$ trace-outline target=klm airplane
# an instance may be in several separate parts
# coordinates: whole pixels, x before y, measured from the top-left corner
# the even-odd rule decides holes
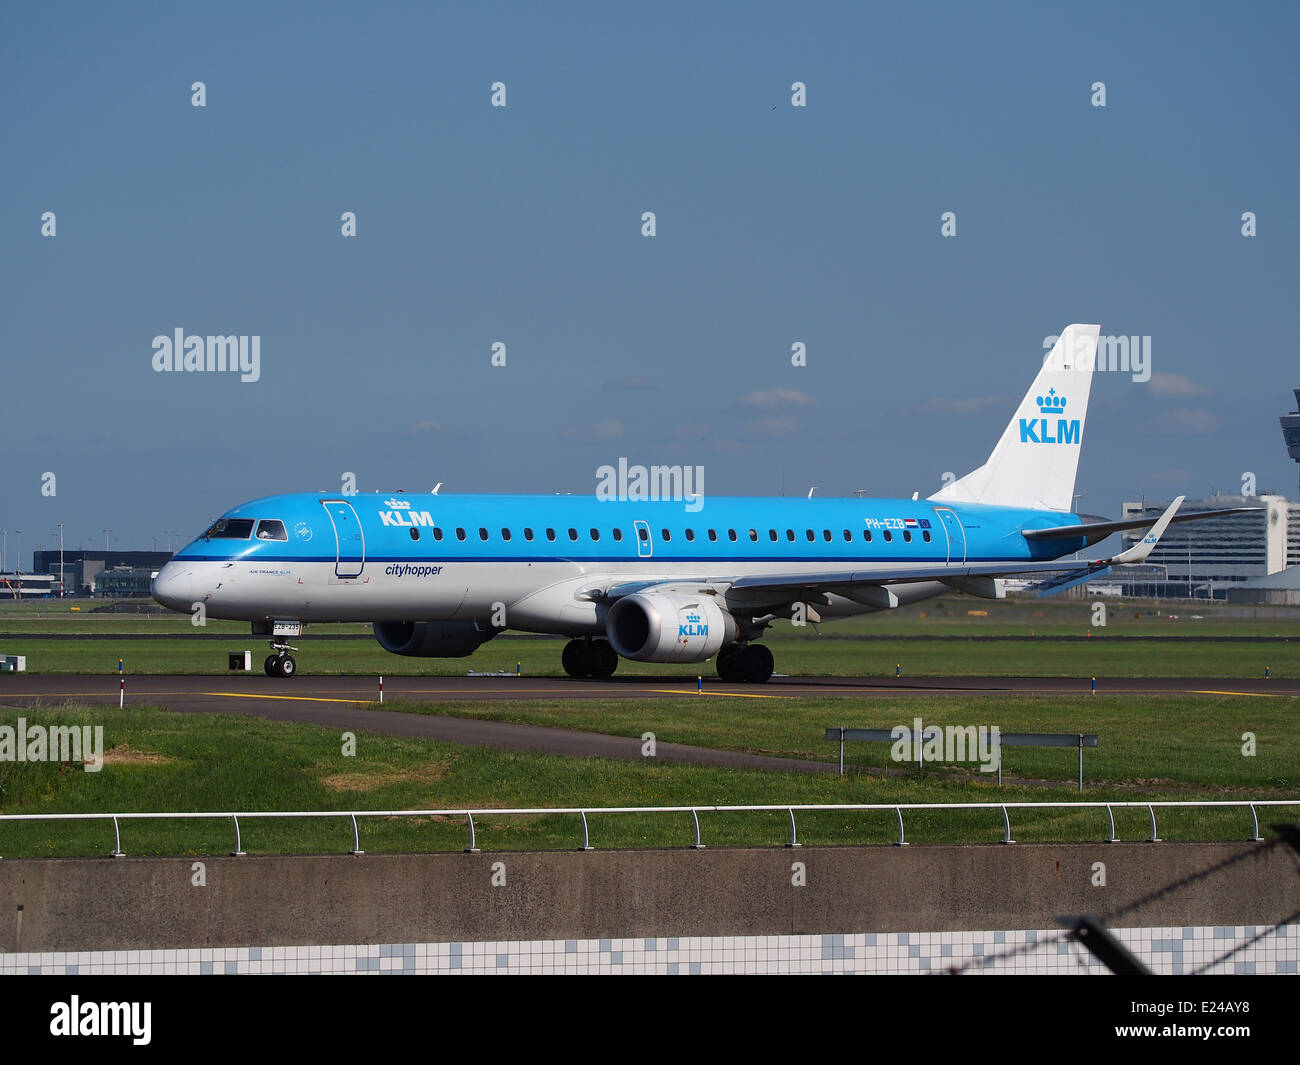
[[[202,603],[208,617],[251,621],[254,634],[272,637],[266,673],[287,678],[297,672],[291,643],[306,622],[367,621],[384,649],[403,656],[464,657],[506,629],[569,636],[561,661],[569,676],[610,677],[623,657],[640,662],[697,663],[713,657],[724,681],[763,683],[774,673],[773,654],[760,640],[775,619],[821,620],[887,610],[952,591],[1001,599],[1003,576],[1037,576],[1039,592],[1054,592],[1146,558],[1171,521],[1209,517],[1208,512],[1176,517],[1180,496],[1133,547],[1105,560],[1069,560],[1064,557],[1122,530],[1143,528],[1147,521],[1109,521],[1070,512],[1098,341],[1097,325],[1073,325],[1064,330],[985,464],[924,500],[741,498],[618,500],[566,496],[290,494],[262,498],[231,509],[164,566],[153,582],[153,595],[162,605],[189,612]]]

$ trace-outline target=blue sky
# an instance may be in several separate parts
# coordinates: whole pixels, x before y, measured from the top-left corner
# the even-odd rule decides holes
[[[1043,339],[1070,322],[1100,322],[1103,334],[1151,336],[1152,381],[1106,372],[1095,381],[1078,488],[1086,512],[1116,514],[1122,499],[1239,491],[1245,470],[1266,490],[1297,494],[1275,417],[1293,406],[1297,320],[1297,11],[1292,5],[783,4],[91,5],[6,4],[0,16],[1,135],[6,161],[1,204],[0,527],[23,531],[24,557],[64,520],[70,546],[147,547],[171,528],[190,536],[235,503],[274,491],[337,490],[346,471],[366,490],[591,492],[606,462],[702,464],[707,494],[925,494],[982,462],[1041,362]],[[261,376],[154,373],[152,339],[175,331],[261,337]],[[942,212],[956,212],[957,236],[940,237]],[[340,235],[342,212],[356,212],[357,237]],[[1241,236],[1242,212],[1256,212],[1258,236]],[[191,107],[192,82],[206,83],[206,108]],[[794,81],[807,85],[807,107],[790,106]],[[506,83],[507,107],[489,105],[495,81]],[[1106,108],[1091,107],[1093,82],[1106,83]],[[790,365],[793,342],[807,344],[807,366]],[[656,213],[657,235],[641,236],[642,212]],[[44,211],[56,213],[57,236],[40,235]],[[495,341],[506,344],[506,367],[490,365]],[[56,496],[41,495],[44,472],[56,473]]]

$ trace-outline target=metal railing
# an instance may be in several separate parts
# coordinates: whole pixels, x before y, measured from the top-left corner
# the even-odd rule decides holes
[[[240,820],[339,818],[350,820],[352,831],[352,855],[361,855],[358,818],[430,817],[465,818],[469,835],[468,853],[478,853],[474,816],[580,816],[582,828],[582,851],[592,850],[588,815],[613,814],[691,814],[694,827],[693,849],[703,849],[699,813],[787,812],[790,832],[786,847],[799,847],[795,813],[853,812],[894,812],[899,833],[894,845],[906,846],[903,812],[1000,810],[1004,829],[999,843],[1013,844],[1009,810],[1106,809],[1108,832],[1104,842],[1119,842],[1115,830],[1114,809],[1147,809],[1151,831],[1145,842],[1162,842],[1157,833],[1155,809],[1178,809],[1249,808],[1253,832],[1247,841],[1261,842],[1257,807],[1300,807],[1300,800],[1225,800],[988,802],[835,804],[718,805],[645,807],[589,807],[323,811],[163,812],[0,814],[0,822],[100,820],[112,822],[114,834],[112,857],[122,857],[120,822],[138,820],[232,820],[235,837],[233,856],[244,856]]]
[[[907,743],[909,750],[916,745],[918,769],[924,770],[924,746],[936,738],[943,740],[945,727],[936,724],[915,729],[903,725],[906,735],[902,735],[895,729],[882,729],[831,727],[825,728],[825,739],[839,742],[839,775],[845,775],[845,742],[881,742],[895,744],[901,740]],[[1085,747],[1095,748],[1099,746],[1099,737],[1095,734],[1069,733],[1030,733],[1000,732],[995,733],[997,782],[1001,786],[1003,765],[1002,750],[1006,747],[1061,747],[1078,748],[1078,791],[1083,793],[1083,752]]]

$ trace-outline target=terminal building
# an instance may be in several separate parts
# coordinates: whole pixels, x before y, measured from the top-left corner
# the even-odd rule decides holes
[[[1245,507],[1252,512],[1170,525],[1143,566],[1125,567],[1111,575],[1121,583],[1125,595],[1194,598],[1226,598],[1231,587],[1282,572],[1290,565],[1300,564],[1300,505],[1276,495],[1244,496],[1217,495],[1207,499],[1185,502],[1178,513]],[[1155,522],[1169,503],[1145,501],[1122,504],[1122,520],[1143,518]],[[1133,545],[1146,531],[1141,529],[1121,534],[1124,549]]]
[[[173,557],[170,552],[146,551],[111,551],[80,550],[64,551],[62,555],[64,596],[149,596],[149,577]],[[53,594],[58,595],[60,568],[60,552],[56,550],[40,550],[33,553],[33,568],[36,573],[53,575]]]

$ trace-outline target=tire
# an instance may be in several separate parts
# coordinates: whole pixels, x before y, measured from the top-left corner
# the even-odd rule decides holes
[[[290,678],[296,675],[296,663],[293,657],[287,654],[280,657],[277,664],[277,672],[280,677],[285,678]]]
[[[277,655],[268,655],[264,663],[264,671],[268,677],[276,676],[278,672],[277,659]]]
[[[596,640],[591,643],[588,656],[591,677],[602,679],[607,679],[615,673],[619,663],[619,657],[609,642],[605,640]]]
[[[742,663],[743,648],[735,644],[730,644],[723,647],[717,654],[715,665],[719,678],[728,683],[743,683],[745,679]]]
[[[765,645],[757,644],[750,644],[745,648],[741,662],[745,680],[750,683],[765,683],[772,675],[774,668],[774,659],[772,653]]]
[[[570,677],[577,678],[585,677],[591,675],[591,666],[585,641],[578,639],[573,639],[566,644],[562,653],[562,665],[565,671]]]

